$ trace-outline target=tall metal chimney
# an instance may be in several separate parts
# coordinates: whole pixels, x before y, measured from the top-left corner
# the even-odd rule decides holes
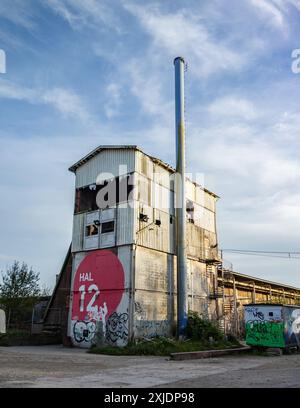
[[[188,309],[187,294],[187,267],[186,244],[186,205],[185,182],[185,131],[184,108],[184,73],[185,63],[183,57],[178,57],[174,59],[175,71],[175,118],[176,140],[176,171],[175,186],[176,200],[175,204],[176,210],[176,242],[177,264],[177,336],[180,337],[184,335],[187,323],[187,313]]]

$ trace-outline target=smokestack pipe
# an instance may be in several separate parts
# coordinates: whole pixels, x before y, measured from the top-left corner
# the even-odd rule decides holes
[[[183,57],[178,57],[174,59],[175,71],[175,118],[176,140],[176,176],[175,181],[176,203],[176,242],[177,264],[177,335],[179,338],[184,335],[187,324],[187,314],[188,310],[187,293],[187,266],[186,243],[186,210],[185,177],[185,130],[184,107],[184,73],[185,63]]]

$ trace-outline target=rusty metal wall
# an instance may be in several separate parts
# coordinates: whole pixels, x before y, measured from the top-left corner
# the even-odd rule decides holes
[[[176,258],[174,255],[138,246],[137,245],[135,259],[135,296],[134,303],[135,307],[134,316],[134,331],[135,337],[143,337],[159,335],[169,335],[175,333],[176,323],[176,305],[177,291],[176,278]],[[215,275],[216,271],[213,266],[209,271],[206,264],[197,260],[188,259],[188,282],[187,286],[188,294],[188,305],[189,309],[197,312],[204,318],[215,318],[216,309],[214,300],[210,301],[210,295],[214,290]]]

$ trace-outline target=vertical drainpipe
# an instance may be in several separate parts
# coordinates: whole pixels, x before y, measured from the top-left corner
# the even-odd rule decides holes
[[[176,175],[175,182],[176,202],[175,206],[176,214],[176,242],[177,264],[177,336],[182,337],[185,333],[187,322],[187,313],[188,309],[187,294],[187,267],[186,244],[186,210],[185,187],[185,131],[184,108],[184,69],[185,63],[183,57],[178,57],[174,59],[175,71],[175,118],[176,140]]]

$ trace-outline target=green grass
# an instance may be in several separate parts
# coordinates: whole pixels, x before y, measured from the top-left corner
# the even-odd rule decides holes
[[[180,352],[201,351],[206,350],[240,347],[239,342],[230,342],[224,340],[212,343],[207,342],[203,342],[195,340],[180,341],[170,338],[159,337],[151,339],[137,342],[138,343],[130,343],[125,347],[117,347],[109,346],[93,347],[87,352],[94,354],[121,355],[140,355],[163,356],[167,356],[171,353]]]

